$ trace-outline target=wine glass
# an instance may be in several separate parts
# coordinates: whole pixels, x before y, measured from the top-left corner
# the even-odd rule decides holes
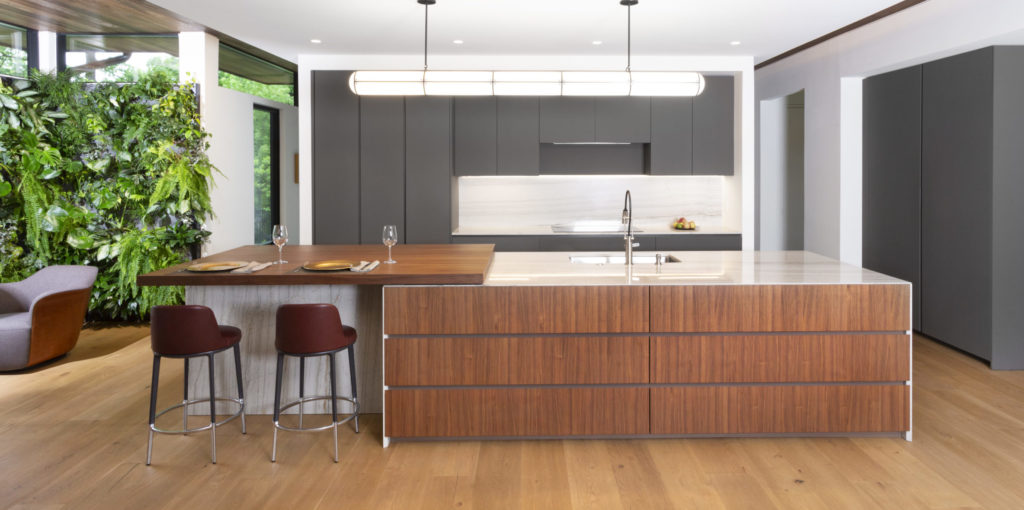
[[[286,225],[273,225],[272,236],[273,243],[279,248],[279,258],[276,264],[282,264],[288,262],[283,260],[282,261],[283,253],[283,248],[288,240],[288,233]]]
[[[391,257],[391,248],[397,243],[398,239],[397,227],[394,225],[385,225],[383,228],[383,244],[388,247],[388,260],[383,262],[389,264],[397,262]]]

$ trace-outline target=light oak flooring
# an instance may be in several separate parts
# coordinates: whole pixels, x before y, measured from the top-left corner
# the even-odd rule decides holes
[[[914,442],[884,438],[600,440],[400,443],[382,450],[380,416],[367,416],[360,435],[345,427],[341,436],[341,463],[331,462],[331,434],[282,434],[277,464],[269,463],[272,430],[269,416],[251,416],[248,435],[242,436],[236,420],[218,432],[218,464],[210,465],[208,433],[187,436],[157,436],[152,467],[145,466],[146,422],[151,363],[147,330],[138,326],[85,330],[77,347],[67,358],[27,372],[0,375],[0,509],[116,508],[348,508],[363,509],[468,508],[607,509],[627,508],[882,509],[1024,508],[1024,372],[995,372],[976,360],[922,337],[916,338],[914,353]],[[160,401],[165,406],[180,398],[181,363],[164,363]]]

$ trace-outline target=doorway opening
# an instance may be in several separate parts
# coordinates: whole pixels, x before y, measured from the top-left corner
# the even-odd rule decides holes
[[[760,115],[760,163],[759,237],[758,250],[804,250],[804,185],[805,119],[804,90],[786,96],[761,102]]]
[[[268,244],[272,242],[272,232],[273,226],[280,223],[280,210],[279,206],[280,194],[280,159],[279,155],[280,139],[279,110],[261,105],[254,105],[253,117],[254,205],[254,244]]]

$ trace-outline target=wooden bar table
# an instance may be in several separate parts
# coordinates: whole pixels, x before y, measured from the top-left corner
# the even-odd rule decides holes
[[[331,303],[338,307],[344,324],[357,328],[359,339],[355,347],[359,397],[361,412],[378,413],[382,411],[382,285],[478,285],[483,283],[493,257],[493,245],[395,245],[392,250],[396,264],[384,264],[388,251],[383,245],[301,245],[284,247],[284,264],[274,265],[255,273],[193,273],[184,269],[191,264],[218,261],[277,261],[278,253],[275,245],[245,246],[139,276],[137,284],[145,286],[185,286],[186,303],[208,306],[213,309],[219,323],[240,327],[243,333],[242,341],[243,371],[247,412],[253,414],[272,414],[276,352],[274,345],[276,308],[281,304],[300,303]],[[301,269],[304,263],[334,259],[382,261],[377,268],[368,273],[336,272],[314,272]],[[307,395],[328,395],[326,361],[318,359],[307,362]],[[234,369],[227,357],[217,357],[216,382],[222,388],[234,388]],[[192,370],[189,383],[193,395],[205,395],[208,387],[204,370]],[[347,363],[339,363],[339,392],[346,395],[350,391]],[[283,395],[297,395],[298,375],[284,377]],[[329,401],[307,403],[307,413],[329,412]],[[297,362],[292,361],[285,371],[298,370]],[[340,410],[343,414],[352,411],[346,401]],[[197,408],[196,413],[209,411]]]

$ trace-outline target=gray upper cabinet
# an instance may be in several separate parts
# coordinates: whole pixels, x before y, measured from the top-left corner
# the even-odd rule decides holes
[[[594,99],[595,137],[594,142],[610,142],[649,143],[651,139],[651,97],[599,97]]]
[[[539,121],[539,101],[537,97],[497,97],[497,175],[538,175],[540,166]]]
[[[361,197],[359,218],[334,215],[326,219],[337,222],[358,222],[360,226],[360,242],[366,244],[376,244],[381,242],[383,225],[396,225],[399,233],[399,242],[405,242],[405,210],[404,97],[362,96],[360,100],[360,174],[359,185]]]
[[[318,244],[357,244],[360,240],[359,214],[360,210],[359,165],[359,98],[348,89],[347,82],[350,71],[313,71],[311,80],[313,101],[312,105],[313,225],[313,243]]]
[[[651,122],[650,171],[651,175],[691,175],[693,171],[693,98],[681,98],[653,97],[651,101]]]
[[[540,97],[539,102],[539,134],[540,142],[547,143],[567,143],[590,142],[595,141],[594,103],[593,99],[588,97]]]
[[[693,175],[734,175],[734,78],[730,76],[705,76],[706,84],[703,93],[693,99]]]
[[[497,175],[497,103],[495,97],[454,97],[453,101],[454,119],[454,173],[459,176],[484,175]]]
[[[921,330],[921,199],[922,67],[915,66],[865,79],[863,83],[863,228],[862,261],[863,267],[909,281],[913,284],[913,328]]]
[[[448,243],[451,231],[451,100],[447,97],[431,96],[411,96],[406,98],[405,137],[406,192],[405,197],[405,238],[407,243]]]

